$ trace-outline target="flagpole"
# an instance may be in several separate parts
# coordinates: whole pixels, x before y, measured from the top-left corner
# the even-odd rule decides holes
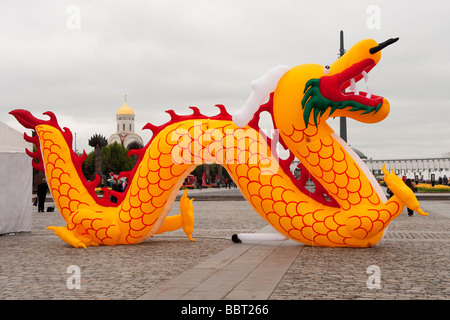
[[[347,130],[346,117],[340,117],[340,136],[346,143],[347,141]],[[344,39],[343,32],[341,29],[340,34],[340,42],[339,57],[341,57],[345,54],[344,43]]]

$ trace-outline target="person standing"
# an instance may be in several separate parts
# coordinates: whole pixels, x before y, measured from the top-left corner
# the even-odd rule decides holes
[[[407,179],[405,183],[411,190],[415,193],[417,190],[416,186],[412,179]],[[407,208],[408,214],[410,216],[412,216],[414,211],[411,209]]]
[[[121,192],[120,180],[119,182],[116,178],[118,177],[114,177],[113,179],[113,183],[112,190],[117,192]],[[118,200],[116,196],[110,196],[110,199],[112,203],[117,203]]]
[[[47,189],[48,191],[48,186],[46,182],[46,178],[43,178],[42,182],[38,185],[37,191],[38,201],[38,212],[44,212],[44,204],[46,199]]]

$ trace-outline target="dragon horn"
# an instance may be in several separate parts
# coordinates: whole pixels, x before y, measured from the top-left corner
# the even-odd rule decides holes
[[[384,42],[380,43],[376,46],[369,49],[369,51],[372,55],[373,54],[396,42],[400,39],[397,37],[398,38],[393,38],[389,39]]]

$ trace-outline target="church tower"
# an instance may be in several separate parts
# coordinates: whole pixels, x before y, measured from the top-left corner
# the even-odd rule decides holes
[[[126,96],[125,94],[125,101],[122,107],[119,108],[116,114],[116,133],[110,136],[108,140],[108,144],[116,142],[125,146],[126,148],[131,142],[135,141],[143,145],[143,141],[141,137],[135,133],[135,114],[132,108],[127,105]]]
[[[116,115],[117,129],[117,133],[134,133],[134,122],[135,114],[132,108],[129,107],[126,102],[126,94],[125,96],[125,102],[123,106],[117,111]]]

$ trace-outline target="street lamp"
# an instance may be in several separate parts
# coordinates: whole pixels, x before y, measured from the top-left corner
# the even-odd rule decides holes
[[[347,141],[347,134],[346,117],[340,117],[340,136],[346,143]],[[341,29],[340,34],[340,42],[339,57],[341,57],[345,54],[344,43],[344,39],[343,32]]]

